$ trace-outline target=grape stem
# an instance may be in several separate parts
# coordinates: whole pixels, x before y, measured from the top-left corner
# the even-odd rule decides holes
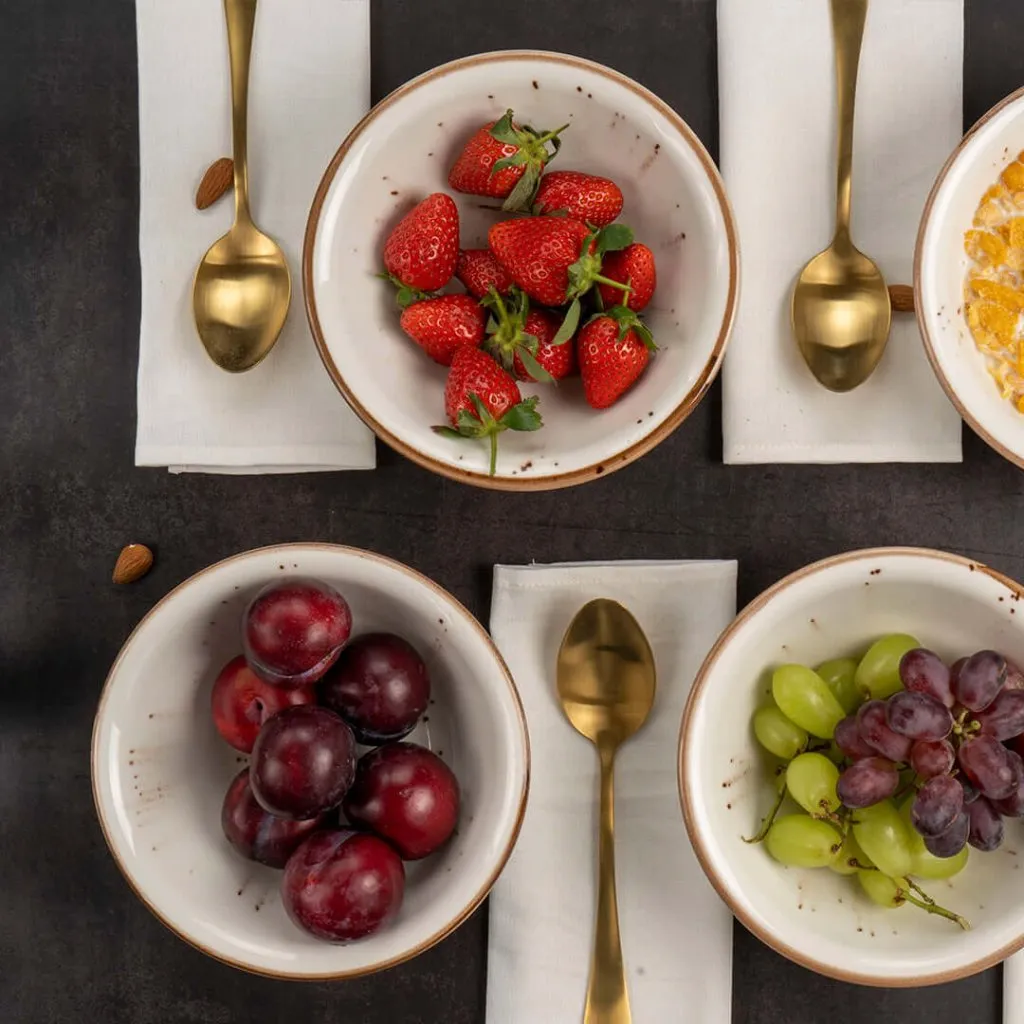
[[[938,905],[929,897],[923,893],[924,899],[919,899],[906,889],[898,886],[898,896],[930,914],[941,916],[956,923],[964,930],[970,930],[970,924],[966,919]],[[908,881],[908,885],[912,886],[920,892],[920,888]]]
[[[743,841],[750,844],[760,843],[765,839],[780,809],[788,791],[788,786],[784,783],[780,788],[774,804],[768,813],[764,817],[757,833],[751,837],[743,837]]]

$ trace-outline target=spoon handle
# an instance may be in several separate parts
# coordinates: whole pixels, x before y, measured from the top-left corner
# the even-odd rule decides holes
[[[584,1019],[584,1024],[632,1024],[620,941],[615,878],[614,846],[614,750],[603,746],[599,749],[601,761],[601,788],[600,807],[598,896],[595,939]]]
[[[850,241],[851,193],[855,100],[859,61],[868,4],[868,0],[832,0],[831,6],[838,98],[838,143],[837,166],[836,240]]]
[[[251,223],[248,190],[247,154],[247,116],[249,73],[253,33],[257,4],[257,0],[223,0],[227,28],[231,81],[235,216],[236,222]]]

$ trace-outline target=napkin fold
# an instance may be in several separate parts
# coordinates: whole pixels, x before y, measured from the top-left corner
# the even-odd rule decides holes
[[[732,917],[704,876],[689,843],[681,815],[676,772],[679,725],[691,683],[707,651],[735,613],[735,562],[623,562],[495,568],[490,629],[516,680],[526,712],[532,749],[531,795],[517,847],[491,895],[486,1021],[490,1024],[571,1024],[582,1019],[592,949],[596,896],[599,769],[595,748],[572,729],[557,703],[554,671],[557,649],[572,617],[585,602],[601,596],[618,600],[634,614],[652,644],[658,672],[655,705],[644,728],[622,747],[616,765],[616,866],[620,925],[633,1019],[639,1022],[693,1021],[702,1024],[727,1024],[731,1018]]]
[[[304,316],[300,270],[302,243],[309,207],[319,179],[342,139],[368,108],[370,96],[369,0],[271,0],[258,5],[249,88],[249,157],[251,202],[256,222],[283,246],[292,275],[292,304],[279,343],[261,365],[243,374],[229,374],[214,366],[203,350],[192,319],[191,288],[196,266],[208,247],[230,227],[234,208],[229,196],[203,213],[194,208],[194,192],[205,169],[216,158],[231,154],[229,65],[223,5],[215,0],[136,0],[139,76],[141,313],[136,464],[206,472],[251,473],[374,468],[374,437],[344,402],[322,366]]]
[[[870,379],[851,393],[836,395],[817,384],[796,348],[788,318],[792,286],[803,264],[830,242],[835,205],[836,91],[829,2],[820,0],[718,0],[718,36],[721,166],[737,221],[742,261],[743,288],[736,322],[723,370],[723,430],[725,463],[818,462],[961,462],[961,421],[932,374],[913,315],[895,314],[886,354]],[[852,232],[856,245],[878,262],[888,284],[911,283],[916,234],[926,198],[942,165],[962,135],[963,0],[882,0],[869,6],[859,69],[854,147]]]

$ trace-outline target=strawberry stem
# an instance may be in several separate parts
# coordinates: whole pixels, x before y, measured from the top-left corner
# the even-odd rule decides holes
[[[593,276],[594,281],[623,291],[629,294],[634,290],[630,284],[613,280],[603,275],[598,274]]]
[[[497,443],[498,435],[496,430],[489,433],[490,449],[489,475],[493,477],[496,473]]]

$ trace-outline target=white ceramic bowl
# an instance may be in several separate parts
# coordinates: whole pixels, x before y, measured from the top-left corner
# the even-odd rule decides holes
[[[227,559],[195,575],[162,599],[131,634],[109,673],[97,711],[92,744],[92,780],[97,813],[112,854],[135,892],[166,925],[199,949],[234,966],[278,978],[321,979],[358,976],[396,964],[425,950],[455,929],[484,899],[513,849],[525,808],[529,771],[528,736],[519,697],[503,661],[482,627],[455,599],[431,581],[400,564],[368,552],[324,544],[296,544],[259,549]],[[376,629],[399,631],[419,649],[431,671],[433,696],[427,716],[411,737],[444,757],[459,778],[463,800],[458,833],[439,853],[407,867],[406,895],[399,915],[389,927],[361,942],[343,946],[321,942],[300,931],[288,919],[279,898],[279,872],[243,859],[227,843],[220,828],[220,809],[228,784],[244,761],[215,731],[209,709],[211,684],[221,666],[240,651],[240,619],[247,601],[268,581],[300,573],[336,585],[353,607],[354,634]]]
[[[738,297],[738,255],[734,225],[718,172],[697,137],[668,105],[627,77],[605,67],[571,56],[539,52],[502,52],[469,57],[440,67],[406,84],[379,103],[348,136],[327,169],[312,204],[303,253],[303,285],[309,322],[329,374],[354,410],[386,443],[434,472],[482,486],[523,490],[569,486],[621,467],[659,443],[687,417],[710,386],[724,353]],[[598,413],[586,406],[578,380],[523,391],[540,395],[545,427],[535,434],[502,434],[496,477],[488,477],[485,445],[437,437],[429,427],[444,421],[443,390],[447,370],[430,362],[400,330],[392,288],[374,277],[382,269],[381,250],[390,228],[416,202],[433,191],[447,190],[447,174],[461,146],[477,127],[500,116],[509,107],[523,122],[543,126],[571,123],[553,169],[579,169],[612,177],[623,189],[626,204],[622,218],[656,254],[659,284],[646,318],[661,349],[639,383],[611,409]],[[458,194],[464,247],[485,245],[487,228],[501,215],[479,208],[488,201]]]
[[[786,661],[814,665],[833,657],[859,655],[879,635],[907,631],[948,659],[989,646],[1015,659],[1024,658],[1024,606],[1019,585],[979,563],[941,552],[921,549],[882,549],[852,552],[808,566],[779,582],[749,604],[719,638],[697,676],[683,721],[679,752],[680,790],[688,833],[706,874],[739,920],[770,947],[808,968],[845,981],[884,986],[916,986],[958,979],[993,965],[1024,944],[1024,821],[1007,821],[1006,840],[999,850],[987,854],[972,850],[967,869],[950,881],[922,883],[938,902],[964,915],[974,927],[969,931],[910,906],[888,911],[869,902],[855,881],[826,870],[786,868],[771,859],[761,846],[744,844],[742,836],[753,834],[775,795],[749,723],[753,711],[763,703],[770,670]]]
[[[1024,416],[1001,396],[970,333],[964,314],[963,289],[969,261],[964,251],[964,233],[970,229],[981,195],[996,182],[1002,170],[1024,147],[1024,88],[1009,96],[982,117],[965,136],[940,173],[925,206],[916,246],[914,274],[917,318],[932,366],[952,402],[974,431],[1003,456],[1024,468]]]

